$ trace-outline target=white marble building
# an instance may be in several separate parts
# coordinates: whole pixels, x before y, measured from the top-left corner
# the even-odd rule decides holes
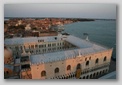
[[[13,51],[13,55],[15,60],[15,68],[20,68],[21,76],[21,78],[26,79],[30,78],[33,79],[73,79],[77,78],[84,79],[97,78],[97,77],[106,73],[109,71],[109,67],[113,48],[108,48],[79,38],[75,37],[71,35],[63,35],[59,34],[58,36],[38,37],[19,38],[5,39],[5,46],[9,48]]]

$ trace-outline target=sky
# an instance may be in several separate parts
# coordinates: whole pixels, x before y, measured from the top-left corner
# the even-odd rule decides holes
[[[5,4],[4,7],[4,17],[57,17],[74,18],[91,18],[108,19],[116,19],[116,4]]]

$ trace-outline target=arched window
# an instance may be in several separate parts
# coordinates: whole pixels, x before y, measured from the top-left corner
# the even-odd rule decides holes
[[[42,71],[41,73],[41,77],[47,76],[46,75],[46,71]]]
[[[105,62],[107,58],[106,57],[105,55],[103,62],[104,60]]]
[[[67,68],[67,70],[71,70],[71,65],[68,65]]]
[[[55,73],[59,73],[59,68],[57,68],[59,67],[55,68]]]
[[[81,64],[79,64],[81,63],[77,64],[77,69],[80,69],[81,68]]]
[[[97,64],[99,61],[98,57],[95,62]]]
[[[89,61],[87,61],[86,64],[87,67],[89,65]]]

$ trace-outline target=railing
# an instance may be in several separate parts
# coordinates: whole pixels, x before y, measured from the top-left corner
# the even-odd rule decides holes
[[[72,79],[72,78],[75,78],[76,74],[75,72],[72,72],[68,74],[64,74],[64,75],[55,75],[55,76],[49,79]],[[87,68],[87,70],[85,68],[84,71],[81,72],[81,76],[82,74],[86,74],[86,73],[92,72],[109,66],[109,63],[105,63],[105,64],[100,65],[91,69]],[[85,71],[85,72],[84,71]]]
[[[82,73],[82,74],[95,71],[96,70],[103,69],[101,68],[109,67],[110,63],[104,63],[106,64],[98,65],[90,69],[88,68],[83,70]]]

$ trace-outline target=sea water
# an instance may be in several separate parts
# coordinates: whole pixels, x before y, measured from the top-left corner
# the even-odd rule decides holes
[[[83,22],[77,22],[65,25],[64,26],[64,30],[65,28],[64,32],[66,32],[70,34],[83,39],[84,37],[83,33],[84,35],[84,33],[88,33],[89,40],[93,42],[95,42],[99,44],[103,45],[107,47],[115,49],[113,51],[112,57],[115,58],[116,58],[116,20],[111,21],[99,20],[95,20],[97,21]]]

